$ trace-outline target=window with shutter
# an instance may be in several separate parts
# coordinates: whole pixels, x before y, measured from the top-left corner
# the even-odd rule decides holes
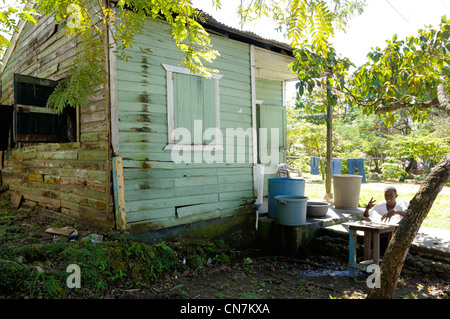
[[[204,149],[222,149],[221,140],[214,134],[205,134],[206,130],[220,130],[220,105],[219,82],[222,77],[222,74],[211,74],[211,78],[205,78],[198,74],[191,73],[187,68],[163,64],[167,75],[167,96],[168,118],[168,144],[165,149],[170,151],[175,144],[187,150]],[[213,140],[208,140],[209,136]]]

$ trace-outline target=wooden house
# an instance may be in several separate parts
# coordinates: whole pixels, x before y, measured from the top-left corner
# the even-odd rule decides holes
[[[288,66],[292,59],[292,50],[288,45],[234,29],[209,18],[204,25],[210,35],[213,47],[221,53],[211,66],[220,71],[209,79],[200,76],[179,65],[182,57],[170,36],[168,23],[147,18],[142,36],[138,34],[134,46],[125,53],[132,58],[127,61],[121,59],[110,50],[107,91],[101,86],[84,107],[74,109],[68,108],[60,115],[45,107],[46,98],[74,62],[79,41],[65,36],[53,17],[41,16],[35,25],[21,22],[1,65],[1,132],[0,145],[2,153],[1,184],[8,185],[10,193],[22,196],[25,202],[103,228],[114,228],[140,233],[215,220],[220,223],[224,218],[246,215],[255,216],[255,165],[262,160],[259,143],[261,128],[269,128],[267,143],[271,142],[270,127],[279,129],[277,148],[278,162],[285,162],[286,130],[285,99],[285,83],[296,78]],[[205,134],[208,128],[219,129],[223,138],[211,141],[212,135]],[[169,133],[180,126],[192,134],[174,136]]]

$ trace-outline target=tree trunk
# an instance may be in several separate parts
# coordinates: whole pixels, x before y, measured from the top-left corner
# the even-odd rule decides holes
[[[329,77],[328,75],[326,78],[326,83],[327,97],[326,101],[327,105],[327,140],[326,163],[326,175],[325,184],[326,192],[325,199],[330,202],[332,202],[333,195],[331,191],[332,166],[332,126],[333,110],[333,106],[331,102],[331,87]]]
[[[448,114],[450,115],[450,100],[446,90],[446,88],[443,84],[439,84],[437,88],[437,94],[440,105],[442,106],[447,113]]]
[[[432,206],[433,202],[448,180],[450,176],[450,152],[436,165],[422,183],[420,189],[411,201],[406,215],[398,228],[389,244],[384,256],[381,266],[381,287],[372,289],[366,298],[370,299],[387,299],[393,298],[397,284],[407,252],[415,237],[422,223]]]

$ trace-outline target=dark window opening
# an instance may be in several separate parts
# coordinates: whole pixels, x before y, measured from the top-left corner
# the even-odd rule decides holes
[[[3,151],[8,149],[9,139],[9,135],[11,127],[11,124],[13,120],[13,107],[9,105],[0,105],[0,151]]]
[[[58,115],[54,109],[45,108],[47,101],[57,84],[56,81],[16,74],[14,76],[14,117],[13,134],[15,142],[26,142],[30,143],[37,142],[56,142],[60,143],[73,142],[77,140],[76,135],[76,109],[71,107],[66,107],[62,113]]]

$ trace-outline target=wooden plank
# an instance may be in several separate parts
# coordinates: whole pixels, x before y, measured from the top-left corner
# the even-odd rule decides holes
[[[189,202],[195,203],[195,198],[199,197],[198,203],[201,203],[202,196],[213,196],[217,197],[219,192],[236,191],[241,191],[252,190],[252,183],[238,183],[234,184],[221,184],[199,185],[193,187],[189,186],[181,187],[177,187],[170,191],[166,189],[143,189],[126,192],[126,196],[127,202],[137,202],[147,200],[164,199],[166,198],[192,196]]]
[[[244,191],[228,192],[220,192],[219,195],[219,201],[227,201],[234,200],[232,201],[246,200],[250,202],[254,201],[253,195],[253,191],[249,190]]]
[[[142,169],[125,169],[124,174],[125,180],[135,180],[139,181],[146,180],[151,180],[168,179],[189,177],[212,176],[217,176],[217,167],[207,167],[205,168],[195,168],[187,170],[165,169],[156,168]]]
[[[218,182],[221,184],[227,184],[246,183],[244,182],[251,184],[253,181],[253,177],[250,172],[247,171],[245,174],[239,175],[233,175],[219,176]]]
[[[136,123],[140,122],[140,123],[144,122],[159,123],[167,125],[167,116],[163,113],[157,113],[148,111],[144,112],[138,112],[120,111],[118,117],[119,121],[124,122],[136,122]]]
[[[14,105],[16,113],[17,112],[24,113],[36,113],[53,114],[57,114],[57,111],[54,109],[44,108],[46,107],[33,106],[16,104]]]
[[[220,210],[217,203],[213,203],[211,204],[202,204],[194,205],[183,207],[176,208],[176,217],[181,220],[182,218],[184,223],[189,222],[197,221],[200,219],[207,219],[216,218],[220,217]]]
[[[166,138],[169,131],[168,132],[167,124],[158,123],[140,122],[121,122],[120,121],[119,126],[120,131],[135,132],[139,132],[139,133],[143,132],[156,133],[156,134],[161,133],[166,135]]]
[[[126,158],[124,158],[124,168],[148,168],[171,169],[179,169],[198,168],[202,168],[211,167],[211,163],[197,163],[193,162],[189,163],[181,162],[183,163],[175,163],[171,161],[170,162],[166,161],[151,161],[153,160],[145,161],[138,161]],[[241,166],[252,167],[253,163],[240,163],[232,164],[224,162],[218,162],[214,163],[214,167],[230,167],[230,165],[237,166]]]
[[[172,154],[169,152],[159,150],[161,151],[155,152],[130,152],[122,151],[122,155],[124,159],[128,161],[131,160],[143,162],[150,161],[158,161],[171,162],[173,161]]]
[[[126,143],[122,143],[121,148],[122,152],[127,154],[130,153],[130,154],[137,153],[150,153],[148,154],[156,153],[166,153],[164,154],[171,153],[166,151],[164,152],[161,143],[143,142],[132,142],[130,141]]]
[[[372,234],[367,232],[367,233],[364,234],[364,259],[366,260],[370,259],[372,243]]]
[[[106,160],[106,151],[103,149],[100,149],[96,150],[79,150],[78,153],[78,159],[81,160],[95,160],[102,161]]]
[[[175,218],[175,207],[168,207],[166,208],[154,209],[150,209],[142,210],[134,212],[127,212],[126,219],[127,217],[127,224],[131,224],[134,223],[147,221],[151,220],[155,220],[167,218]]]
[[[101,109],[97,110],[89,112],[82,112],[81,115],[81,120],[83,123],[92,122],[104,121],[105,119],[105,114],[104,109]]]
[[[50,160],[54,159],[58,160],[73,159],[77,159],[78,157],[78,150],[69,150],[65,151],[47,152],[38,153],[36,158],[40,160]]]
[[[355,277],[355,270],[352,266],[356,263],[356,251],[357,235],[355,230],[350,229],[349,232],[349,276],[353,278]]]
[[[74,228],[71,226],[64,226],[66,227],[57,228],[51,227],[46,229],[45,232],[50,234],[59,235],[63,236],[68,237],[73,233],[75,232],[75,228]]]
[[[388,224],[372,222],[360,221],[355,221],[357,222],[349,223],[343,223],[343,225],[347,226],[351,229],[357,230],[368,231],[372,232],[373,233],[380,233],[396,231],[394,230],[399,226],[397,225]]]
[[[174,207],[179,206],[184,206],[202,203],[209,203],[218,201],[218,194],[208,194],[196,196],[175,196],[163,198],[157,198],[148,200],[130,201],[128,199],[128,195],[126,192],[125,196],[127,203],[127,212],[145,210],[151,207],[155,209],[162,208]]]
[[[135,143],[152,143],[157,144],[160,149],[163,149],[167,145],[168,139],[167,133],[161,133],[139,132],[123,131],[121,130],[119,134],[119,142],[121,148],[125,146],[128,142]]]
[[[125,231],[127,227],[126,224],[126,218],[125,191],[123,173],[122,157],[113,157],[113,182],[114,192],[115,214],[116,228],[120,231]]]
[[[97,185],[93,182],[86,182],[82,184],[87,186],[83,186],[61,185],[60,183],[60,187],[57,189],[63,192],[69,192],[82,197],[86,197],[91,198],[97,200],[104,201],[105,197],[105,190],[106,188],[104,184],[97,184]],[[97,189],[93,187],[97,186]]]
[[[178,178],[174,180],[175,187],[198,186],[207,185],[215,185],[219,182],[218,177],[219,176],[192,176],[190,177],[186,177]]]
[[[36,153],[52,151],[65,150],[72,150],[80,147],[82,145],[81,144],[77,142],[74,142],[70,143],[56,143],[46,144],[28,145],[24,148],[18,149],[11,151],[14,153]]]
[[[175,182],[173,178],[167,178],[150,179],[128,180],[125,184],[125,191],[130,191],[142,189],[170,189],[175,187]]]
[[[110,111],[111,134],[111,138],[112,154],[117,156],[119,153],[119,136],[118,113],[119,111],[118,106],[117,87],[118,89],[117,66],[117,62],[115,50],[116,50],[116,45],[113,39],[112,33],[108,33],[109,37],[108,41],[110,45],[109,52],[109,90],[111,113]]]
[[[44,175],[43,182],[49,184],[59,184],[60,182],[60,176]]]
[[[105,209],[98,209],[94,207],[90,206],[82,205],[80,204],[78,208],[78,218],[85,219],[89,221],[91,223],[107,224]]]
[[[51,198],[50,198],[46,196],[32,195],[28,193],[24,195],[24,200],[27,202],[31,202],[40,206],[43,207],[56,210],[59,210],[61,206],[60,201],[59,199]]]
[[[96,210],[105,211],[106,207],[106,203],[105,203],[104,199],[96,199],[83,196],[73,193],[61,193],[60,196],[61,200],[72,202],[79,204],[79,206],[91,207],[91,208]]]
[[[58,63],[53,66],[40,73],[37,74],[37,77],[40,77],[45,78],[50,76],[56,73],[59,69],[59,63]]]
[[[76,212],[78,211],[79,204],[78,203],[70,202],[72,201],[61,200],[61,208],[64,209],[70,210]]]
[[[373,262],[378,265],[379,264],[380,256],[380,234],[378,233],[374,233],[373,236],[374,236],[373,241]]]
[[[17,143],[17,141],[24,142],[44,142],[42,143],[49,142],[57,142],[58,140],[58,136],[56,135],[43,135],[23,134],[15,134],[14,139]]]

